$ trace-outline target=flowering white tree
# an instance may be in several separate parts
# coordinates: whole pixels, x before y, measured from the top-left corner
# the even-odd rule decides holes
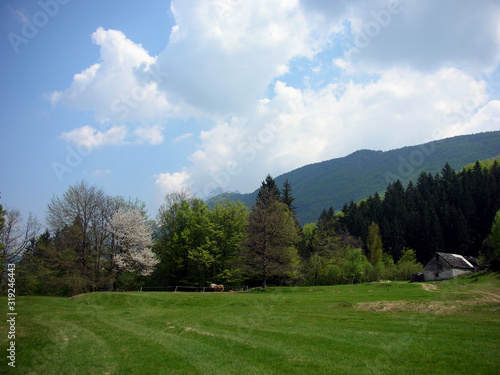
[[[152,246],[151,233],[144,221],[143,217],[140,212],[136,209],[127,210],[119,209],[108,223],[108,229],[112,234],[116,242],[121,249],[121,253],[115,255],[115,263],[120,270],[126,270],[130,272],[138,272],[144,276],[150,275],[159,261],[149,247]]]

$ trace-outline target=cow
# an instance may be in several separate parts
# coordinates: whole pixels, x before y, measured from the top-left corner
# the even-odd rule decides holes
[[[224,290],[224,286],[221,284],[218,285],[214,284],[210,284],[210,286],[213,290],[214,288],[214,292],[223,292]]]

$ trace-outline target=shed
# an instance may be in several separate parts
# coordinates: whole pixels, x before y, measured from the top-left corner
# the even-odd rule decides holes
[[[424,266],[423,273],[423,277],[424,281],[435,281],[452,279],[460,275],[473,272],[476,270],[477,264],[476,260],[472,257],[464,256],[455,254],[436,252],[435,256]]]

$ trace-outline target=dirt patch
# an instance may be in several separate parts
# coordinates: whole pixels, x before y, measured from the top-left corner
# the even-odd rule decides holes
[[[356,304],[354,308],[364,311],[396,312],[410,311],[411,312],[421,313],[444,314],[456,311],[457,307],[450,304],[450,305],[440,302],[421,303],[402,301],[380,301],[378,302],[364,302]]]
[[[483,298],[468,300],[444,301],[428,301],[424,302],[410,301],[389,301],[367,302],[361,302],[354,305],[354,308],[359,310],[366,311],[393,312],[391,311],[400,312],[404,311],[409,312],[439,314],[448,314],[456,312],[465,312],[476,306],[488,306],[493,304],[495,309],[500,309],[500,296],[491,293],[478,291],[474,293],[482,294]]]
[[[210,336],[214,336],[214,334],[198,330],[190,327],[186,327],[184,330],[184,332],[193,332],[201,335]]]
[[[421,285],[424,290],[429,291],[437,290],[437,286],[432,284],[428,284],[422,283]]]
[[[480,291],[475,291],[473,292],[483,296],[483,300],[487,301],[488,302],[500,303],[500,295],[498,294],[488,292]]]

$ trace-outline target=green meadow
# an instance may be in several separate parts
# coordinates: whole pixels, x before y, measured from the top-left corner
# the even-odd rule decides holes
[[[20,296],[16,298],[16,368],[8,367],[8,324],[1,324],[0,339],[3,354],[0,360],[0,373],[39,374],[422,374],[500,374],[500,275],[491,273],[464,277],[455,280],[428,284],[396,282],[319,287],[287,287],[231,293],[165,293],[157,292],[95,293],[80,295],[71,298]],[[1,296],[0,305],[7,321],[7,298]]]

